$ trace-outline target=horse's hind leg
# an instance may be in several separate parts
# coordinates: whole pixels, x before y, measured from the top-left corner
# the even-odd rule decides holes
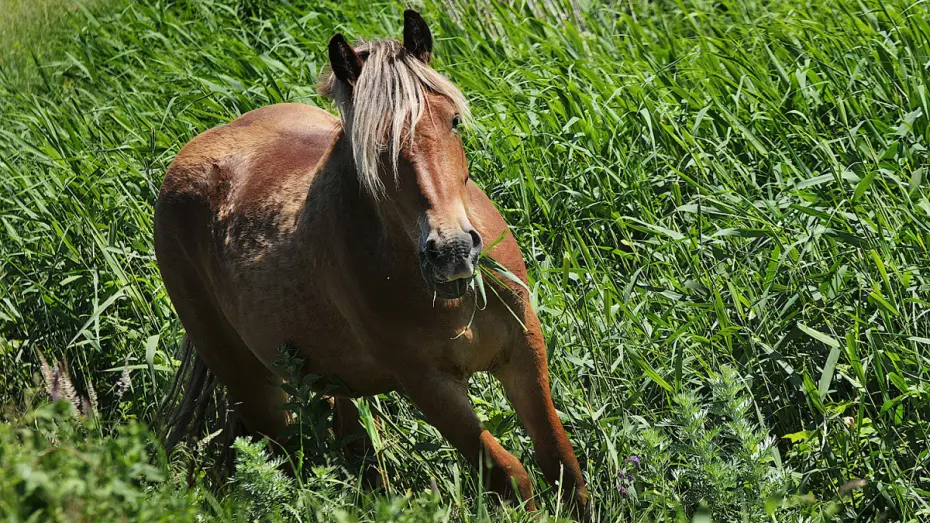
[[[285,399],[284,392],[275,386],[275,376],[248,348],[215,304],[212,293],[202,282],[196,271],[186,263],[162,255],[159,260],[164,282],[177,312],[198,355],[226,388],[230,402],[234,407],[250,433],[277,439],[287,420],[285,413],[279,410]]]
[[[379,487],[385,482],[375,460],[374,448],[367,432],[361,423],[359,413],[357,408],[351,399],[339,397],[334,397],[334,403],[333,428],[336,438],[343,446],[343,451],[348,463],[357,470],[362,470],[362,477],[363,485],[370,490]]]
[[[215,374],[220,382],[226,386],[229,402],[236,410],[245,426],[250,433],[267,437],[277,441],[287,422],[286,414],[279,409],[285,400],[285,393],[276,386],[278,378],[255,357],[223,318],[216,312],[201,311],[196,318],[186,322],[183,314],[182,321],[199,355]]]

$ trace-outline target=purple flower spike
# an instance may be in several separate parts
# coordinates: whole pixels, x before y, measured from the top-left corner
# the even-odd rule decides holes
[[[641,461],[639,457],[635,455],[631,455],[631,456],[627,458],[624,462],[624,464],[628,463],[632,463],[638,468],[640,467],[641,463]]]
[[[618,485],[617,489],[620,494],[624,496],[629,496],[630,494],[629,490],[625,487],[622,485]]]

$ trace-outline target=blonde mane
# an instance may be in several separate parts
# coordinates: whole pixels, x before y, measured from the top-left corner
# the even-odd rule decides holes
[[[406,51],[402,43],[396,40],[389,39],[362,43],[353,48],[365,62],[362,71],[354,86],[347,85],[328,70],[323,73],[319,87],[319,93],[336,100],[351,144],[360,182],[364,188],[378,200],[384,195],[385,187],[379,172],[381,154],[387,151],[391,160],[391,167],[396,183],[398,174],[397,163],[400,150],[413,140],[415,129],[427,105],[427,94],[431,92],[444,96],[452,102],[463,121],[468,121],[469,113],[466,100],[460,91],[448,80],[424,63]]]

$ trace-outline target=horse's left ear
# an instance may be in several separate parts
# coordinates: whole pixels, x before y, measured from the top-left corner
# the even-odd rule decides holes
[[[417,58],[424,63],[428,63],[432,53],[433,43],[431,33],[426,23],[417,11],[409,9],[404,11],[404,47]]]
[[[362,72],[363,63],[360,57],[352,48],[341,33],[337,33],[331,39],[328,46],[328,51],[332,69],[336,77],[353,87]]]

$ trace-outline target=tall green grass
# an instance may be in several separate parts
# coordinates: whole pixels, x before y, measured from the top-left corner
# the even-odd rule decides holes
[[[37,77],[36,66],[49,57],[46,51],[51,50],[44,44],[67,24],[68,13],[74,13],[82,6],[95,4],[98,0],[0,0],[0,66],[7,74],[6,83],[18,86],[24,86]]]
[[[907,0],[578,2],[559,0],[494,3],[428,0],[417,4],[437,37],[435,66],[465,91],[477,120],[465,139],[471,170],[511,224],[530,266],[531,288],[547,336],[555,400],[589,479],[596,516],[601,521],[681,520],[708,513],[715,521],[930,519],[930,385],[928,123],[930,20],[925,2]],[[180,0],[141,5],[116,2],[75,14],[68,36],[43,42],[48,56],[31,88],[21,88],[16,72],[0,66],[0,395],[17,412],[41,404],[36,352],[68,360],[78,391],[97,390],[103,424],[94,429],[102,439],[128,418],[149,422],[172,371],[180,327],[158,276],[151,241],[153,203],[164,172],[181,145],[200,132],[259,106],[288,100],[330,107],[313,89],[333,32],[367,38],[401,35],[401,2]],[[372,408],[391,413],[381,432],[380,457],[393,480],[388,495],[439,490],[441,500],[401,502],[395,512],[472,520],[522,517],[510,510],[489,517],[485,497],[461,460],[402,398],[391,394],[371,400]],[[356,491],[350,475],[334,469],[297,487],[300,511],[319,517],[335,505],[364,519],[390,520],[393,500],[375,502]],[[531,446],[496,382],[479,375],[472,390],[478,413],[504,445],[532,465]],[[537,473],[547,511],[557,513],[556,497]],[[128,392],[117,384],[127,370],[131,379]]]

